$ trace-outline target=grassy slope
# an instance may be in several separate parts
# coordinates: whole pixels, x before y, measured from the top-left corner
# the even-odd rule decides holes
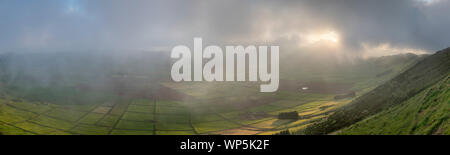
[[[435,85],[423,91],[417,95],[402,103],[392,108],[375,115],[367,119],[357,123],[342,131],[338,134],[441,134],[450,135],[450,123],[449,119],[450,115],[450,77],[447,78]]]
[[[450,71],[450,48],[438,52],[424,59],[409,69],[398,76],[357,99],[348,105],[322,121],[311,126],[300,132],[303,134],[327,134],[351,125],[368,117],[388,108],[401,103],[414,96],[418,93],[433,85],[449,75]]]

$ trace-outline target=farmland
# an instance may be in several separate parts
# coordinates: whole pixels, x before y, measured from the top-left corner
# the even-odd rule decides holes
[[[335,102],[331,101],[319,101],[307,103],[284,100],[265,105],[238,111],[229,111],[215,112],[213,107],[211,110],[206,108],[199,111],[198,107],[189,107],[183,104],[171,101],[159,101],[144,99],[131,99],[115,105],[93,104],[88,106],[47,104],[38,102],[18,101],[3,99],[0,104],[0,126],[2,130],[2,134],[44,134],[48,135],[57,134],[91,134],[100,135],[113,134],[127,135],[142,134],[151,135],[156,134],[169,135],[214,134],[270,134],[290,128],[302,126],[313,120],[324,116],[333,109],[345,104],[346,101]],[[311,115],[311,118],[294,121],[281,121],[276,119],[276,114],[287,109],[292,110],[297,110],[303,115]],[[320,109],[326,105],[333,106],[326,109]],[[197,110],[189,110],[193,108],[197,108]]]
[[[7,96],[0,100],[0,128],[3,134],[40,134],[50,135],[54,134],[99,135],[137,135],[183,135],[206,134],[274,134],[286,130],[296,130],[304,127],[314,121],[327,116],[340,107],[349,103],[351,99],[335,101],[332,94],[301,92],[283,91],[273,94],[258,94],[251,91],[252,87],[235,89],[241,91],[227,91],[216,88],[216,92],[208,91],[212,96],[191,90],[182,91],[190,85],[180,85],[173,83],[162,83],[171,89],[190,96],[191,99],[180,100],[176,98],[171,100],[127,97],[109,98],[98,98],[85,104],[54,104],[41,101],[31,101],[24,99],[19,99]],[[277,120],[277,114],[287,111],[297,111],[301,119],[295,120]],[[224,90],[238,87],[233,85],[221,86]]]
[[[336,100],[333,97],[352,91],[356,92],[356,97],[360,96],[400,73],[421,58],[409,55],[401,55],[367,60],[356,65],[352,65],[341,68],[341,73],[336,71],[321,73],[312,72],[306,76],[302,74],[296,75],[291,72],[281,72],[280,89],[274,93],[259,93],[259,83],[243,82],[212,83],[206,82],[176,83],[152,74],[167,69],[162,65],[157,67],[145,75],[135,75],[142,72],[125,73],[121,70],[109,69],[111,73],[106,76],[98,76],[102,71],[83,72],[87,77],[68,76],[62,80],[57,80],[49,85],[42,86],[42,81],[29,82],[31,77],[26,75],[11,80],[7,71],[3,71],[2,75],[5,85],[1,87],[0,108],[0,134],[22,135],[26,134],[37,135],[187,135],[205,134],[246,135],[269,135],[288,130],[292,132],[303,129],[315,122],[332,114],[338,109],[351,102],[356,98],[348,98]],[[279,113],[297,111],[300,118],[289,120],[282,120],[277,118]],[[42,72],[46,73],[46,69],[36,68]],[[325,78],[316,78],[317,75]],[[56,73],[52,73],[59,79]]]

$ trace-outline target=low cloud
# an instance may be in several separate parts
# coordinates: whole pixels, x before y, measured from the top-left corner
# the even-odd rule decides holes
[[[175,45],[184,44],[192,45],[192,37],[203,37],[205,44],[279,44],[289,51],[303,51],[310,48],[301,47],[312,40],[307,37],[326,34],[330,32],[335,33],[341,50],[351,52],[362,52],[367,51],[368,47],[388,47],[395,50],[387,50],[392,52],[405,51],[435,51],[450,46],[450,15],[450,1],[444,0],[379,0],[375,1],[345,0],[340,1],[332,0],[274,1],[265,0],[225,1],[213,0],[209,1],[185,0],[160,0],[148,1],[144,0],[128,1],[115,0],[103,1],[77,0],[43,0],[38,2],[30,1],[0,1],[0,16],[2,20],[0,24],[0,44],[2,52],[9,51],[34,50],[62,50],[168,50]]]

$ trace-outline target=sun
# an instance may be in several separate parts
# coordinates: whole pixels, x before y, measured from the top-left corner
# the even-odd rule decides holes
[[[300,35],[299,46],[302,47],[313,47],[317,46],[324,47],[331,47],[336,48],[340,47],[340,35],[335,31],[317,31],[309,33]]]
[[[325,31],[327,32],[317,33],[311,34],[306,37],[307,41],[312,44],[320,42],[325,42],[338,43],[339,41],[339,35],[334,31]]]

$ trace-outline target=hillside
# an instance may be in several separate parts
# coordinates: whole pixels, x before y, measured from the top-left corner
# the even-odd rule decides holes
[[[355,123],[395,105],[397,105],[403,102],[448,76],[450,72],[450,48],[448,48],[425,58],[412,67],[391,80],[385,83],[371,91],[356,99],[346,106],[337,111],[329,117],[299,132],[303,134],[327,134],[351,125]]]
[[[450,124],[449,120],[450,114],[450,77],[448,77],[431,87],[425,90],[404,102],[400,104],[373,116],[367,119],[357,123],[342,131],[338,134],[396,134],[443,134],[447,135],[450,134]]]

